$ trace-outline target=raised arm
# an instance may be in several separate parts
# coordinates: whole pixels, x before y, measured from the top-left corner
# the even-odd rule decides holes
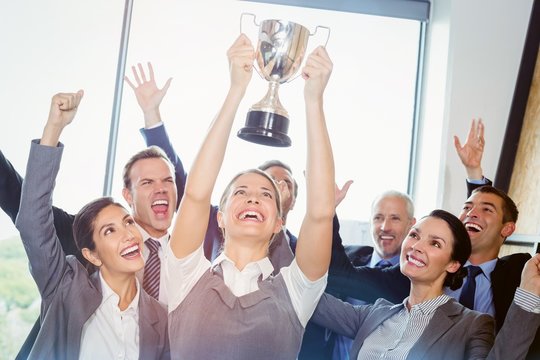
[[[335,209],[335,196],[334,189],[335,183],[333,155],[324,115],[323,106],[323,94],[331,73],[333,65],[324,47],[317,47],[308,58],[302,73],[305,80],[304,94],[306,111],[307,135],[306,192],[307,196],[306,211],[299,234],[296,250],[296,260],[300,268],[309,280],[316,280],[322,277],[328,270],[330,261],[332,230],[332,220]]]
[[[0,150],[0,207],[11,219],[15,223],[19,209],[23,179],[3,153]],[[54,224],[63,249],[66,254],[75,254],[80,255],[73,239],[72,230],[72,225],[74,220],[74,216],[59,208],[53,206],[54,220]],[[84,259],[81,255],[80,260]]]
[[[72,121],[84,92],[80,91],[76,93],[59,93],[52,98],[49,116],[40,142],[34,141],[31,148],[26,175],[22,189],[21,204],[16,222],[17,228],[20,232],[30,263],[31,272],[44,299],[54,292],[63,274],[63,270],[66,262],[56,234],[53,222],[52,201],[52,194],[63,148],[58,142],[59,137],[64,127]]]
[[[539,340],[538,331],[540,324],[540,287],[540,254],[536,254],[535,256],[528,260],[523,269],[521,279],[520,285],[515,294],[514,299],[509,309],[502,327],[496,336],[494,345],[486,358],[491,360],[514,359],[525,359],[530,347],[537,349]],[[528,358],[536,358],[530,352]]]
[[[154,70],[152,64],[148,61],[148,74],[144,69],[142,64],[138,63],[137,66],[132,66],[133,81],[127,76],[123,77],[130,87],[131,87],[144,116],[144,128],[140,129],[147,146],[155,145],[164,150],[175,169],[175,178],[177,190],[177,208],[183,196],[187,174],[179,157],[173,147],[161,118],[160,109],[160,105],[168,91],[172,78],[168,79],[162,88],[158,87],[155,80]]]
[[[179,210],[170,243],[172,251],[177,258],[183,258],[197,249],[204,239],[208,224],[211,196],[217,176],[221,167],[226,149],[229,136],[236,112],[251,78],[253,69],[254,49],[248,38],[242,34],[236,40],[227,53],[229,61],[231,83],[225,100],[217,116],[212,123],[195,159],[187,179],[184,196],[180,204]]]
[[[328,280],[327,291],[332,294],[336,294],[340,297],[351,297],[371,303],[375,302],[377,299],[382,298],[394,303],[399,303],[409,294],[410,286],[410,280],[400,272],[399,265],[387,268],[371,268],[367,266],[359,266],[355,267],[345,252],[339,232],[339,221],[336,215],[334,219],[332,246],[332,254]]]

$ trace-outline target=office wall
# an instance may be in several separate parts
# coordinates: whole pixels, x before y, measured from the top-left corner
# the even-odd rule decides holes
[[[486,125],[486,143],[483,164],[485,176],[493,178],[496,171],[505,129],[513,94],[533,0],[512,1],[508,0],[434,0],[432,4],[432,17],[429,25],[423,105],[421,113],[422,121],[419,167],[417,172],[418,180],[414,195],[417,206],[417,215],[424,214],[434,207],[441,207],[454,213],[460,211],[465,195],[465,172],[455,152],[452,136],[457,135],[462,139],[466,137],[471,119],[481,117]]]

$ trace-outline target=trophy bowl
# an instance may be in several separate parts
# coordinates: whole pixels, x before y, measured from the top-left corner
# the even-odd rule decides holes
[[[268,90],[264,98],[249,109],[244,127],[238,131],[237,135],[244,140],[259,144],[277,147],[287,147],[291,145],[291,140],[287,134],[289,126],[289,120],[288,113],[282,105],[278,96],[278,89],[281,84],[290,80],[299,69],[305,54],[310,32],[303,26],[293,22],[281,20],[263,20],[259,26],[258,42],[255,50],[256,54],[257,71],[261,77],[269,82]]]

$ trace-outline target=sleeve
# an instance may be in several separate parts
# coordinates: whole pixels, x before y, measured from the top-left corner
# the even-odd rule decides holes
[[[63,275],[66,264],[65,255],[61,247],[54,227],[52,205],[52,195],[57,174],[59,169],[63,148],[62,144],[55,148],[39,145],[37,141],[33,141],[31,147],[26,173],[26,178],[23,183],[20,208],[16,221],[16,226],[20,233],[23,244],[29,259],[31,273],[34,278],[43,299],[47,298],[54,293]]]
[[[296,262],[296,260],[293,260],[290,266],[281,269],[281,275],[282,275],[288,291],[294,309],[302,326],[305,327],[308,321],[311,317],[323,293],[327,283],[327,276],[326,274],[319,279],[311,282],[303,273]]]
[[[179,157],[174,149],[170,140],[164,124],[148,129],[139,129],[145,141],[147,146],[158,146],[164,151],[174,167],[175,171],[175,177],[177,189],[177,209],[184,194],[185,185],[187,174]]]
[[[487,359],[492,360],[515,359],[525,359],[528,351],[535,337],[537,331],[540,325],[540,315],[523,309],[514,302],[513,302],[507,314],[504,324],[495,339],[495,343],[488,356]]]
[[[477,181],[471,181],[467,179],[466,181],[467,187],[467,198],[471,196],[472,193],[475,189],[485,185],[492,185],[492,181],[484,177],[481,181],[475,180]]]
[[[205,258],[202,246],[189,255],[181,259],[177,258],[172,251],[169,243],[166,248],[167,273],[166,273],[168,297],[168,312],[170,313],[179,306],[203,275],[209,269],[211,265],[210,261]]]
[[[322,295],[311,320],[319,325],[329,329],[336,333],[346,336],[352,339],[355,338],[369,310],[374,305],[368,305],[352,306],[354,305],[342,301],[329,294],[326,293]]]
[[[0,150],[0,207],[11,219],[15,223],[19,209],[23,179]],[[78,253],[78,249],[74,241],[72,230],[72,225],[74,220],[74,216],[59,208],[53,206],[54,220],[54,225],[63,249],[65,253],[74,255]]]
[[[400,272],[399,265],[383,269],[379,268],[371,268],[367,266],[353,266],[344,249],[339,232],[339,221],[335,215],[332,244],[332,254],[330,266],[327,291],[342,297],[348,296],[371,303],[373,303],[379,298],[383,298],[393,303],[398,303],[408,296],[410,287],[410,280]]]
[[[23,179],[17,172],[1,151],[0,152],[0,208],[15,222],[19,207]]]

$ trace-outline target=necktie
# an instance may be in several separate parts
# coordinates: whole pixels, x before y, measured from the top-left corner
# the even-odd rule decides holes
[[[476,284],[476,278],[482,271],[481,267],[471,265],[467,267],[468,273],[466,282],[463,287],[460,297],[459,302],[470,309],[474,309],[474,304]]]
[[[157,300],[159,296],[160,274],[161,263],[158,255],[158,251],[160,247],[160,243],[156,240],[149,238],[145,243],[149,250],[149,255],[146,261],[144,269],[143,282],[143,288],[149,295],[153,297]]]
[[[392,266],[392,264],[387,260],[383,259],[376,263],[375,267],[378,268],[386,268]]]

